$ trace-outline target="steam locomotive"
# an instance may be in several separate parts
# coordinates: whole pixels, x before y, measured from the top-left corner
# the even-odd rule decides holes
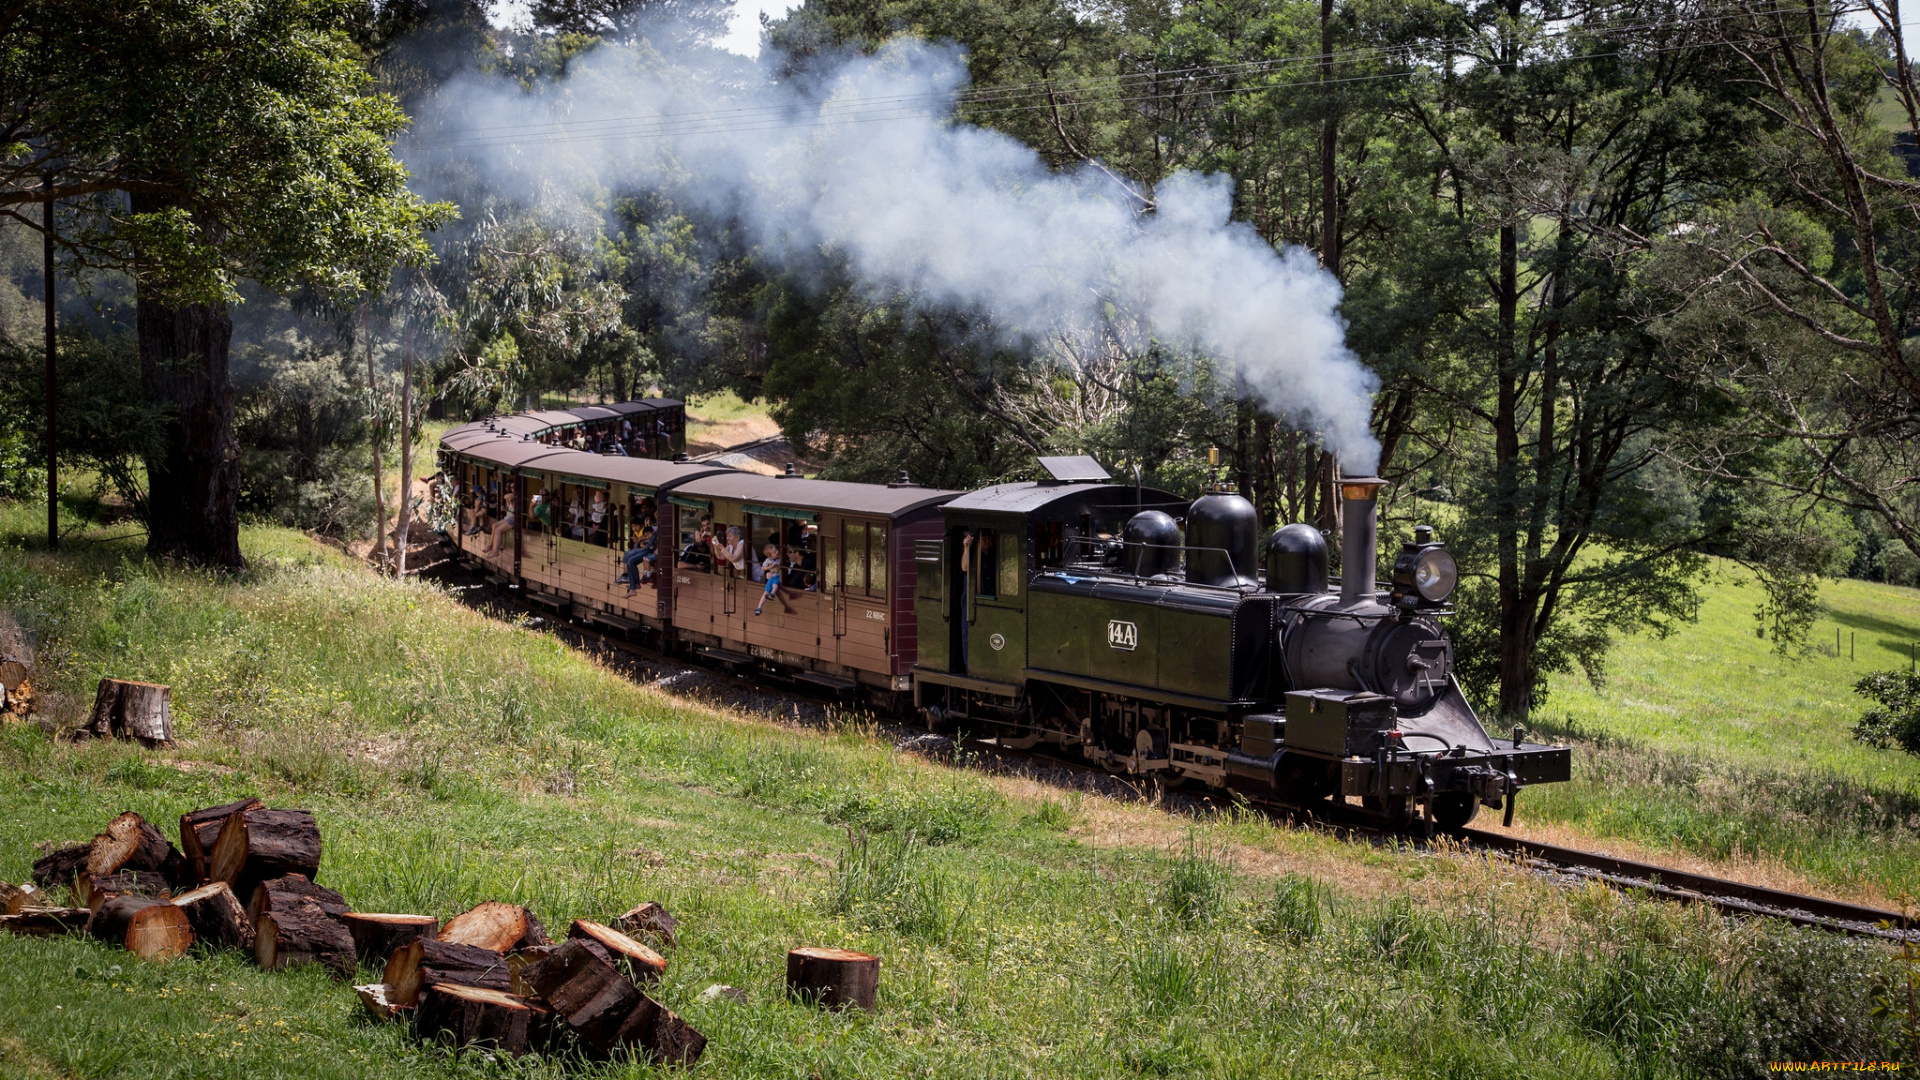
[[[1091,457],[1040,458],[1048,479],[953,492],[899,481],[877,486],[756,474],[712,463],[606,456],[559,445],[545,432],[566,419],[552,411],[479,422],[443,436],[443,472],[465,512],[452,540],[478,568],[561,617],[586,619],[654,647],[919,717],[932,730],[962,729],[1018,750],[1046,744],[1112,771],[1314,809],[1340,802],[1394,830],[1460,829],[1485,805],[1511,814],[1520,788],[1570,778],[1570,750],[1489,735],[1454,678],[1452,646],[1440,622],[1459,575],[1453,559],[1425,525],[1396,554],[1386,589],[1378,587],[1377,477],[1342,479],[1342,579],[1331,581],[1327,540],[1309,525],[1289,524],[1263,537],[1253,505],[1224,487],[1192,500],[1137,484],[1118,483]]]

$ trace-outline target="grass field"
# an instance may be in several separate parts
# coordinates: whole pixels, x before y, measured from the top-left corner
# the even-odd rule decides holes
[[[169,824],[184,810],[249,794],[316,813],[327,837],[321,878],[363,909],[452,913],[488,897],[529,903],[551,928],[657,898],[684,920],[661,997],[712,1038],[699,1074],[732,1077],[1754,1076],[1773,1058],[1885,1057],[1897,1052],[1899,1016],[1875,1016],[1870,1003],[1896,986],[1898,966],[1879,948],[1592,891],[1568,891],[1464,854],[1367,847],[1234,814],[1200,820],[905,756],[856,715],[815,730],[677,700],[628,682],[534,628],[491,621],[426,585],[387,583],[293,532],[250,528],[243,541],[255,568],[237,583],[142,563],[132,542],[74,544],[58,561],[19,542],[37,520],[32,507],[0,507],[0,602],[40,634],[69,720],[103,674],[170,682],[182,741],[169,752],[58,741],[33,724],[0,730],[0,879],[23,880],[40,842],[82,840],[123,808]],[[92,941],[0,939],[0,1073],[11,1077],[576,1076],[646,1072],[635,1064],[591,1065],[565,1055],[512,1063],[415,1045],[400,1029],[364,1020],[349,989],[313,970],[263,974],[228,954],[150,966]],[[798,944],[848,945],[883,956],[881,1009],[874,1016],[822,1014],[783,998],[782,954]],[[747,1004],[697,999],[715,981],[744,988]]]
[[[1859,744],[1850,732],[1867,703],[1852,692],[1854,681],[1871,670],[1908,667],[1910,644],[1920,640],[1920,591],[1853,580],[1829,581],[1821,587],[1825,614],[1810,635],[1815,649],[1805,656],[1782,656],[1753,632],[1757,588],[1745,583],[1744,572],[1723,567],[1702,600],[1697,621],[1664,640],[1633,638],[1623,641],[1610,660],[1608,681],[1597,691],[1579,676],[1560,679],[1535,726],[1577,743],[1575,782],[1527,794],[1529,819],[1555,822],[1586,834],[1615,837],[1712,858],[1768,862],[1840,891],[1884,904],[1920,890],[1920,758]],[[1835,628],[1842,634],[1838,655],[1832,655]]]

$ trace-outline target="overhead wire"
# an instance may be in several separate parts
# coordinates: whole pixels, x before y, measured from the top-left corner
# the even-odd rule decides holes
[[[437,140],[430,137],[404,140],[409,151],[443,151],[539,144],[583,144],[731,134],[808,127],[832,127],[951,115],[964,109],[969,117],[979,118],[1084,104],[1133,104],[1210,91],[1192,89],[1125,94],[1139,83],[1223,81],[1276,71],[1295,64],[1349,66],[1371,60],[1399,60],[1410,66],[1423,59],[1455,56],[1486,40],[1483,34],[1412,45],[1364,48],[1329,54],[1311,53],[1243,62],[1121,74],[1069,81],[1041,81],[956,91],[832,98],[812,103],[792,102],[721,109],[483,127]],[[1769,9],[1608,25],[1597,32],[1613,35],[1648,30],[1670,31],[1746,17],[1805,11],[1803,3],[1785,2]],[[1411,66],[1401,70],[1324,78],[1297,85],[1301,90],[1414,77],[1432,69]],[[1627,55],[1627,49],[1574,54],[1533,61],[1528,66]],[[1535,42],[1567,40],[1589,29],[1570,27],[1534,38]],[[1274,89],[1271,83],[1216,88],[1211,94],[1233,94]],[[1708,47],[1718,43],[1700,42],[1645,49],[1657,54]]]

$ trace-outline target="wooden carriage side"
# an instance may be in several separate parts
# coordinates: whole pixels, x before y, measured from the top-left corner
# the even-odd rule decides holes
[[[839,690],[868,689],[889,693],[904,689],[914,649],[912,543],[916,537],[937,533],[937,505],[956,494],[911,486],[866,485],[740,473],[696,479],[677,489],[682,540],[708,514],[723,544],[733,527],[752,551],[742,570],[681,565],[674,570],[674,631],[691,650],[728,663],[769,667],[786,675]],[[756,573],[770,546],[783,571],[782,589],[771,597]]]

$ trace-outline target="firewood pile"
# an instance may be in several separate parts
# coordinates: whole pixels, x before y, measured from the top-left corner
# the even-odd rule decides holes
[[[0,884],[0,928],[17,935],[85,934],[153,960],[172,960],[194,947],[247,950],[266,971],[314,963],[347,980],[365,963],[381,969],[381,982],[354,987],[369,1012],[380,1019],[410,1021],[420,1038],[518,1055],[576,1042],[596,1059],[626,1054],[661,1064],[694,1065],[704,1049],[706,1038],[646,992],[668,967],[659,949],[673,948],[677,923],[659,904],[641,904],[609,924],[576,919],[557,944],[529,909],[491,900],[442,923],[430,915],[353,912],[341,894],[317,883],[323,848],[318,823],[307,811],[266,808],[255,798],[186,813],[180,818],[178,847],[137,813],[121,813],[88,843],[55,848],[34,864],[32,885]]]
[[[22,936],[85,934],[152,960],[170,960],[194,947],[245,950],[263,970],[316,964],[347,980],[365,964],[381,971],[380,981],[354,987],[369,1014],[382,1021],[409,1022],[422,1039],[519,1055],[574,1045],[596,1060],[625,1055],[658,1064],[692,1066],[704,1050],[707,1038],[647,992],[663,977],[679,924],[659,903],[642,903],[607,924],[574,919],[558,943],[527,907],[489,900],[442,923],[431,915],[352,911],[342,894],[317,883],[323,849],[318,824],[307,811],[269,808],[250,798],[181,815],[178,847],[137,813],[121,813],[88,843],[55,848],[34,864],[32,885],[0,884],[0,929]],[[879,959],[839,949],[799,948],[788,953],[788,994],[825,1007],[874,1008]],[[745,999],[739,989],[715,985],[701,999]]]

